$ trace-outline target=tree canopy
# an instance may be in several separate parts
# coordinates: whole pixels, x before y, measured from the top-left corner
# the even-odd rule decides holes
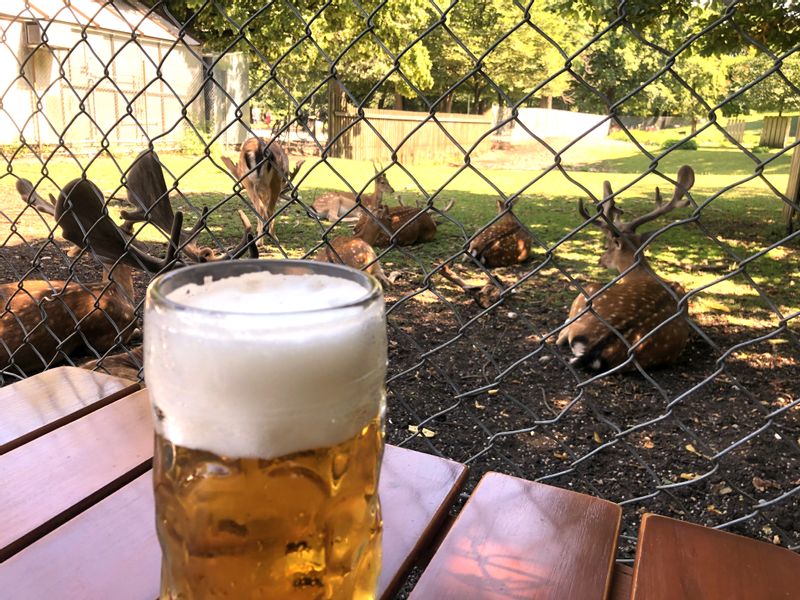
[[[729,115],[755,109],[785,111],[800,108],[798,53],[780,57],[800,46],[800,2],[793,0],[676,0],[666,3],[649,0],[548,0],[524,3],[516,0],[360,0],[293,0],[284,3],[261,0],[230,0],[223,5],[202,0],[165,0],[159,4],[214,51],[246,51],[252,56],[250,77],[255,101],[279,113],[294,113],[299,104],[312,113],[327,103],[327,81],[336,78],[355,104],[477,112],[486,110],[493,103],[535,105],[553,99],[561,108],[605,112],[613,107],[619,114],[703,116],[707,109],[698,97],[713,108],[730,94],[737,96],[723,108]],[[776,68],[776,59],[781,69],[753,86],[763,73]]]

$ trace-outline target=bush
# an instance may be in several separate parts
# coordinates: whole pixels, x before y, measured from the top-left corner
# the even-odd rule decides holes
[[[677,145],[676,150],[697,150],[698,146],[697,142],[694,138],[683,141],[680,139],[669,139],[662,143],[661,149],[668,149],[673,147]]]

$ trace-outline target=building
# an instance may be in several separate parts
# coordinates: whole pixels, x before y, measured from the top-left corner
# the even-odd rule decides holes
[[[188,35],[181,36],[178,28],[142,5],[129,0],[3,0],[0,4],[0,100],[0,145],[47,146],[62,143],[78,153],[84,146],[94,151],[101,145],[141,147],[152,139],[158,148],[178,148],[188,134],[186,129],[189,119],[197,128],[225,124],[236,108],[224,94],[214,94],[214,85],[205,81],[206,66],[212,63],[215,78],[235,100],[242,101],[247,95],[247,70],[237,64],[237,76],[228,77],[232,57],[228,56],[217,64],[212,58],[202,56],[200,43]],[[237,143],[245,135],[242,126],[226,130],[226,143]]]

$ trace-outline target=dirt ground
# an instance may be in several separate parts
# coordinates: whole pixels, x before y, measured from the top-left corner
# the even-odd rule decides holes
[[[766,329],[736,325],[733,320],[698,318],[697,323],[717,347],[695,335],[678,365],[647,374],[614,375],[587,383],[590,374],[570,368],[567,356],[551,343],[539,344],[539,339],[562,323],[568,308],[564,302],[566,282],[545,271],[528,281],[487,316],[461,292],[434,278],[435,291],[420,292],[420,281],[401,280],[387,295],[390,348],[387,441],[469,463],[468,492],[485,471],[499,471],[623,502],[624,516],[620,557],[632,558],[640,514],[654,512],[709,525],[719,525],[750,516],[727,529],[790,547],[800,546],[800,493],[792,493],[800,488],[800,408],[791,404],[800,400],[800,358],[796,331],[743,347],[718,363],[724,351],[768,333]],[[31,246],[15,242],[12,235],[0,249],[0,282],[40,276],[30,265],[40,263],[49,277],[67,277],[71,263],[57,248],[67,249],[64,242],[35,241]],[[75,275],[84,282],[99,278],[100,272],[86,256],[75,263]],[[148,278],[136,275],[137,294],[143,294]],[[500,270],[501,277],[519,276],[523,271]]]

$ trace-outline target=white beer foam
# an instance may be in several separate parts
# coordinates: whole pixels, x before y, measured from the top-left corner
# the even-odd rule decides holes
[[[262,272],[184,286],[170,293],[167,299],[193,308],[188,310],[169,310],[149,304],[145,320],[145,378],[157,413],[156,430],[175,444],[226,456],[272,458],[299,451],[334,445],[355,436],[363,426],[383,411],[387,348],[382,299],[365,307],[333,308],[362,300],[369,292],[353,281],[319,275],[278,275]]]

